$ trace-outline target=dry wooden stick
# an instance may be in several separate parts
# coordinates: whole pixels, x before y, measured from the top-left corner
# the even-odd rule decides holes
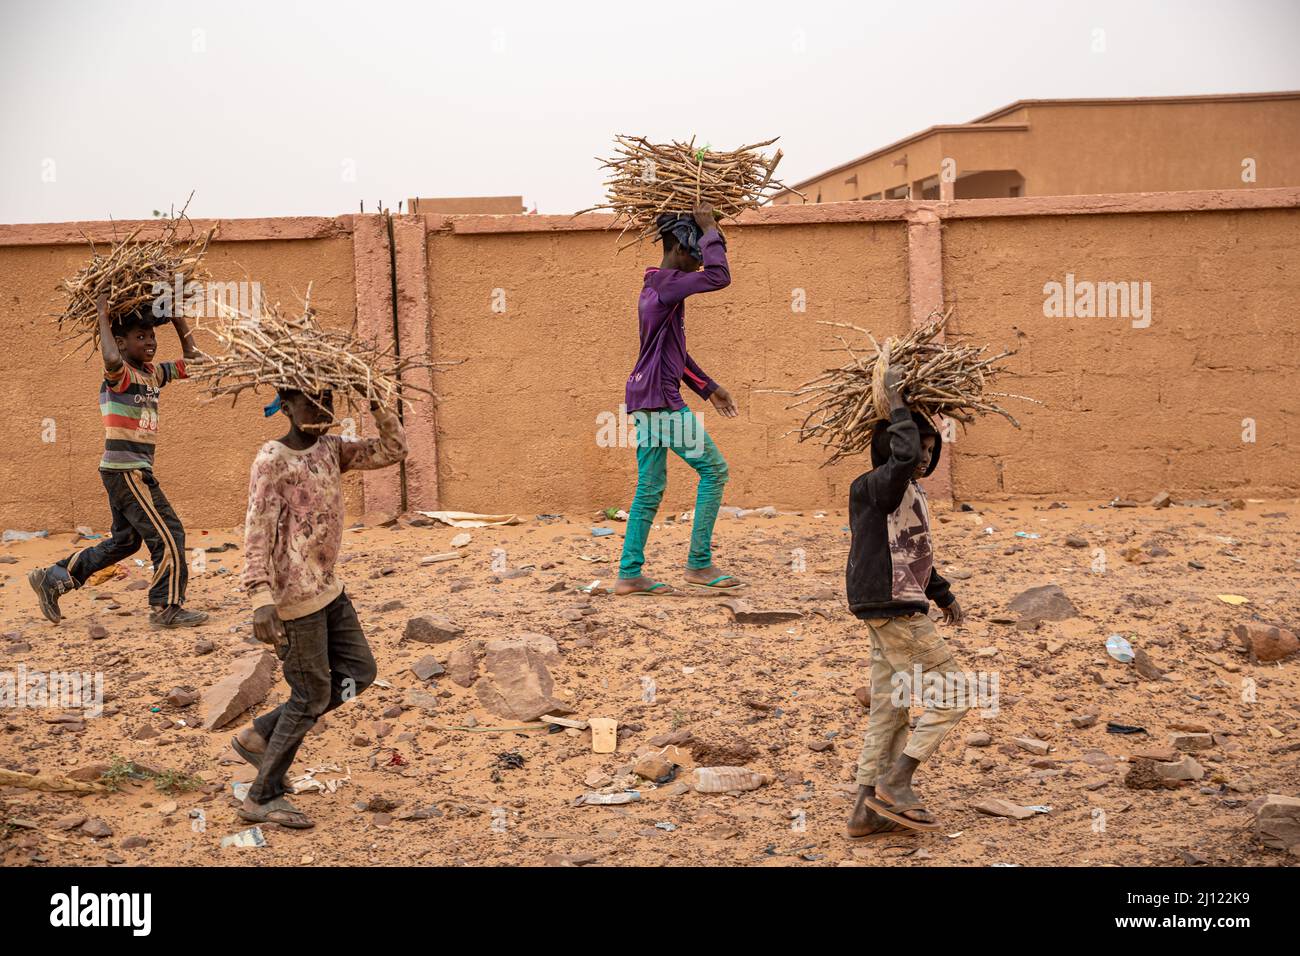
[[[214,302],[217,319],[212,322],[199,324],[198,329],[215,337],[222,350],[215,354],[187,363],[189,377],[202,383],[211,400],[230,395],[234,404],[242,392],[262,386],[300,391],[313,400],[324,391],[341,392],[350,408],[354,399],[394,409],[422,396],[437,397],[433,391],[402,379],[405,372],[461,364],[457,361],[430,362],[427,355],[397,356],[394,345],[383,348],[359,338],[354,328],[346,331],[321,327],[310,304],[310,285],[300,314],[284,315],[278,303],[246,313],[224,302]],[[342,423],[336,416],[329,428]]]
[[[96,301],[101,292],[107,295],[110,322],[158,299],[160,287],[171,289],[178,280],[182,288],[189,282],[208,278],[202,260],[217,228],[196,235],[186,213],[189,198],[178,214],[173,211],[164,221],[160,235],[152,240],[136,240],[143,227],[139,227],[101,252],[88,237],[92,258],[76,275],[59,283],[58,289],[68,298],[64,311],[54,317],[65,341],[77,343],[71,355],[88,347],[92,352],[99,346],[99,328]],[[182,223],[191,225],[188,241],[177,238]]]
[[[719,220],[733,218],[746,209],[759,207],[774,192],[787,189],[773,174],[783,155],[779,149],[769,157],[758,151],[777,142],[775,138],[727,152],[695,147],[694,136],[688,143],[653,144],[643,137],[617,135],[615,157],[601,160],[603,168],[611,170],[606,179],[607,201],[579,212],[610,210],[615,213],[615,224],[622,223],[619,251],[656,235],[656,217],[664,212],[684,212],[703,202],[711,203]],[[634,238],[623,243],[621,239],[630,230],[635,230]]]
[[[980,414],[999,414],[1019,428],[1019,422],[995,399],[1008,398],[1037,402],[1025,396],[987,390],[994,379],[1008,371],[1001,362],[1015,352],[1006,351],[986,356],[987,348],[937,341],[953,313],[950,308],[946,313],[932,312],[928,322],[880,345],[868,330],[849,323],[822,322],[818,324],[857,331],[871,343],[870,354],[864,347],[857,351],[840,335],[841,347],[828,350],[848,352],[849,362],[826,371],[792,391],[770,390],[798,399],[786,408],[807,408],[802,424],[795,431],[799,441],[817,440],[832,452],[826,465],[869,450],[875,425],[889,417],[888,400],[884,387],[885,372],[890,366],[902,369],[903,394],[908,405],[932,417],[943,416],[969,425]]]

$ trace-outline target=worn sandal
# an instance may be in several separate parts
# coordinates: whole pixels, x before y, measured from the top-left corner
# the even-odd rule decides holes
[[[316,826],[304,813],[296,808],[285,797],[281,796],[262,804],[257,804],[255,811],[240,807],[238,814],[244,821],[257,824],[274,823],[289,829],[308,829]]]
[[[718,592],[742,591],[749,586],[745,583],[739,581],[731,575],[722,575],[706,583],[686,582],[687,586],[699,590]],[[724,585],[719,582],[732,580],[738,582],[730,585]]]
[[[881,816],[910,830],[931,831],[941,829],[938,820],[922,821],[904,815],[909,811],[920,810],[929,812],[920,801],[899,805],[883,802],[877,790],[877,795],[873,797],[865,797],[863,802]]]
[[[632,597],[636,596],[647,597],[661,597],[670,596],[676,593],[676,589],[672,586],[661,582],[657,582],[642,590],[631,591],[619,596],[624,597]],[[664,591],[660,591],[660,589],[668,589]]]

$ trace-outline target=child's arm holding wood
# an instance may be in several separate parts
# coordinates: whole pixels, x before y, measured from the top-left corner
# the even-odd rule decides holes
[[[372,400],[369,405],[379,433],[377,438],[355,441],[340,442],[340,472],[354,470],[374,470],[401,462],[407,457],[408,450],[403,426],[395,410],[385,408]]]
[[[201,357],[202,353],[194,344],[193,332],[184,316],[179,311],[171,318],[171,323],[175,328],[181,343],[184,360],[193,360]]]
[[[106,373],[116,373],[122,368],[123,361],[112,332],[109,318],[107,293],[100,293],[96,301],[100,347]]]

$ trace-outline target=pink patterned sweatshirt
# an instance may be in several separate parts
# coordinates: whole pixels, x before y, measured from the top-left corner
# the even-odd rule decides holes
[[[344,518],[341,474],[346,471],[378,469],[404,460],[408,452],[403,428],[396,413],[381,408],[373,413],[380,437],[361,441],[347,441],[336,435],[325,435],[309,448],[296,451],[276,440],[266,442],[252,464],[245,530],[245,560],[242,581],[254,608],[274,604],[281,619],[292,620],[312,614],[331,603],[344,589],[333,573],[341,546]]]

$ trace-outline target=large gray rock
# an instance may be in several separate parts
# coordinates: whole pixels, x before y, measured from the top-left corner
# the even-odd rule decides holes
[[[1078,616],[1078,611],[1065,593],[1058,585],[1050,584],[1026,590],[1011,601],[1007,609],[1018,614],[1021,622],[1058,621]]]
[[[479,682],[476,688],[477,697],[486,709],[500,716],[530,722],[546,713],[559,714],[569,713],[570,709],[564,702],[553,696],[554,683],[545,662],[550,648],[542,641],[535,640],[539,635],[526,635],[519,638],[489,642],[486,646],[485,661],[490,678]],[[557,649],[553,658],[559,659]]]
[[[230,673],[207,690],[201,696],[205,703],[204,729],[215,730],[222,728],[265,699],[274,682],[277,659],[270,651],[262,650],[244,656],[236,660]]]
[[[1254,832],[1256,839],[1268,847],[1286,850],[1300,844],[1300,798],[1278,794],[1268,794],[1256,812]]]

